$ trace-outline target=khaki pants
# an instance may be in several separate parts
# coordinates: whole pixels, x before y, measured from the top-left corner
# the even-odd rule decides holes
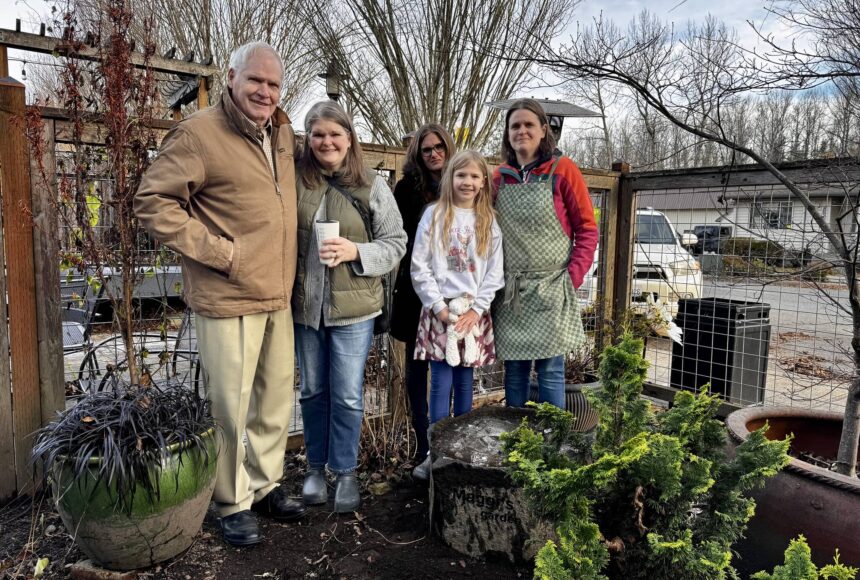
[[[293,325],[291,311],[287,309],[232,318],[212,318],[196,315],[197,340],[200,357],[205,370],[208,396],[212,405],[212,413],[222,430],[223,437],[218,460],[215,488],[213,498],[222,517],[250,508],[252,502],[260,500],[276,487],[282,476],[288,429],[294,405],[294,358]]]

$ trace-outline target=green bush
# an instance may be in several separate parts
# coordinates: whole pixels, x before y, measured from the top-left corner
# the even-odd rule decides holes
[[[751,580],[855,580],[858,569],[844,565],[839,562],[839,553],[837,549],[833,563],[825,566],[819,570],[812,561],[810,549],[804,536],[800,535],[797,539],[791,540],[789,547],[785,551],[784,565],[777,566],[771,574],[762,571],[753,575]]]
[[[537,554],[534,577],[545,579],[652,579],[677,577],[689,580],[712,580],[737,578],[731,563],[731,545],[740,538],[756,504],[744,493],[759,486],[788,463],[788,441],[768,441],[764,436],[765,428],[751,434],[730,460],[724,455],[725,427],[714,416],[721,401],[703,392],[697,396],[685,390],[677,394],[673,408],[655,417],[641,395],[648,364],[642,358],[642,341],[627,334],[618,345],[605,348],[599,370],[603,389],[591,395],[601,418],[593,445],[571,429],[572,415],[545,403],[537,407],[538,430],[531,429],[525,422],[502,439],[512,479],[521,485],[535,512],[554,522],[559,541],[549,541]]]
[[[783,268],[800,268],[812,258],[808,252],[785,248],[775,241],[752,238],[731,237],[723,244],[721,252],[725,255],[734,256],[748,262],[754,263],[759,261],[767,266]]]

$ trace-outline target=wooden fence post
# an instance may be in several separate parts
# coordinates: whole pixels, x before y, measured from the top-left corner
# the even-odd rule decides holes
[[[57,174],[55,159],[55,120],[45,118],[43,127],[44,158],[40,160],[30,156],[32,212],[37,319],[42,423],[46,423],[54,419],[57,411],[64,409],[65,399],[60,287],[58,221],[56,211],[54,180]]]
[[[210,106],[209,98],[208,87],[208,82],[206,77],[200,76],[198,79],[198,89],[197,98],[198,110],[202,110]]]
[[[22,130],[13,123],[17,119],[23,119],[25,108],[25,86],[12,78],[7,77],[0,80],[0,151],[2,205],[7,281],[9,356],[14,384],[12,395],[12,422],[14,449],[14,469],[18,492],[33,489],[33,479],[29,461],[34,432],[41,426],[42,420],[37,331],[36,290],[34,269],[32,207],[30,193],[30,172],[27,140]],[[10,385],[3,385],[4,392]]]
[[[4,78],[9,76],[8,61],[8,55],[7,46],[4,44],[0,44],[0,78]]]
[[[0,356],[0,467],[0,501],[0,506],[17,493],[17,486],[15,467],[15,448],[12,409],[12,393],[10,360],[8,355],[9,351],[9,333],[6,325],[7,315],[7,305],[5,300],[7,284],[5,268],[5,239],[2,226],[4,215],[3,207],[0,203],[0,352],[4,356]],[[0,174],[4,173],[4,160],[0,158]],[[4,194],[3,185],[0,181],[0,199]],[[2,125],[8,131],[12,129],[7,126]]]
[[[604,251],[607,259],[606,268],[606,279],[604,291],[604,316],[610,323],[611,332],[603,338],[610,341],[616,337],[621,330],[620,325],[630,304],[633,260],[633,240],[635,225],[635,196],[629,174],[630,166],[620,161],[612,165],[612,170],[620,173],[617,184],[608,193],[606,208],[606,247]]]

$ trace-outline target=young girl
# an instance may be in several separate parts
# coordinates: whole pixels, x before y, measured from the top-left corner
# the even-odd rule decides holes
[[[449,416],[452,386],[454,391],[454,416],[460,415],[472,409],[473,368],[495,362],[495,353],[490,308],[493,298],[504,282],[501,231],[496,221],[491,198],[488,166],[480,154],[473,151],[461,151],[451,159],[443,176],[439,201],[428,207],[419,223],[413,250],[411,271],[414,288],[422,304],[414,357],[418,360],[429,360],[431,369],[430,404],[430,424]],[[445,362],[448,315],[447,301],[466,295],[474,299],[471,308],[456,321],[455,329],[465,334],[477,325],[478,358],[474,364],[452,367]],[[463,360],[462,342],[459,352]],[[425,463],[429,466],[429,456]]]

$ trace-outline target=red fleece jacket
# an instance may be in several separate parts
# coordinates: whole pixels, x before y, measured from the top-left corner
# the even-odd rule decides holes
[[[573,161],[566,157],[562,157],[553,176],[553,198],[556,215],[565,233],[574,241],[568,266],[568,270],[574,287],[578,288],[582,285],[584,277],[594,261],[594,254],[598,241],[598,232],[588,188],[580,171]],[[493,198],[495,202],[502,180],[507,184],[523,183],[521,180],[510,175],[500,173],[500,168],[507,168],[517,173],[517,169],[507,164],[503,164],[493,172]],[[549,173],[555,160],[552,158],[532,170],[529,175],[543,175]]]

